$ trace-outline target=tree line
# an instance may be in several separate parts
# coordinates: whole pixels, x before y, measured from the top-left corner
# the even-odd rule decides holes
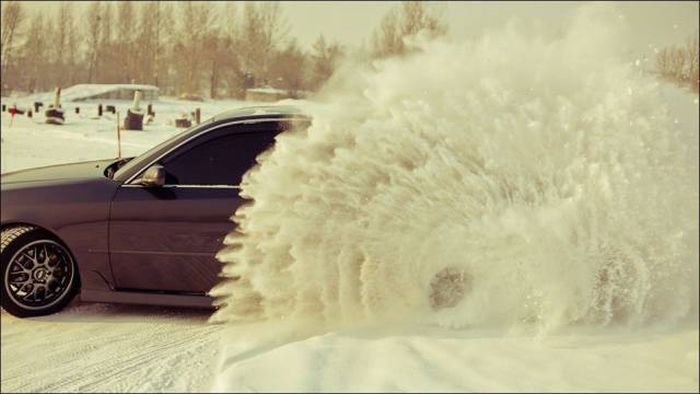
[[[698,66],[700,49],[697,32],[695,36],[691,36],[686,39],[685,45],[680,46],[678,45],[662,48],[656,55],[656,68],[658,73],[664,78],[673,81],[682,86],[689,86],[691,90],[698,92],[700,85],[700,74]]]
[[[30,13],[26,8],[36,4],[10,0],[2,2],[2,85],[2,96],[17,91],[30,93],[82,83],[135,83],[157,85],[164,95],[194,95],[215,98],[244,98],[246,88],[268,86],[287,90],[294,97],[306,91],[316,91],[331,75],[349,50],[337,42],[327,40],[321,33],[308,51],[304,50],[290,34],[290,25],[278,2],[235,2],[217,3],[194,1],[92,2],[81,13],[69,2],[61,2],[57,12],[50,13],[41,10]],[[426,29],[433,36],[445,34],[447,26],[429,4],[417,1],[403,1],[388,12],[372,36],[371,50],[359,49],[368,59],[400,55],[409,51],[401,40],[405,37]]]

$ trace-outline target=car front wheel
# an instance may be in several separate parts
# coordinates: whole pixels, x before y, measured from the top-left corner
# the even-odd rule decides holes
[[[16,317],[31,317],[52,314],[64,308],[76,294],[79,287],[77,267],[71,254],[61,242],[45,231],[31,226],[16,226],[1,230],[0,259],[2,270],[1,304],[3,309]]]

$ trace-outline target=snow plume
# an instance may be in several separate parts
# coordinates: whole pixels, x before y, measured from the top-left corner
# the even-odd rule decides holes
[[[226,279],[211,291],[221,304],[212,321],[315,318],[333,324],[412,318],[426,319],[452,327],[538,325],[543,331],[574,324],[622,324],[631,326],[682,321],[698,314],[698,138],[673,122],[659,93],[659,86],[618,55],[614,17],[606,9],[595,6],[579,14],[568,30],[553,38],[523,32],[513,26],[470,43],[414,42],[423,50],[403,59],[390,59],[338,76],[322,103],[307,108],[314,119],[309,129],[286,132],[278,137],[276,147],[259,158],[260,164],[246,175],[241,194],[255,201],[234,214],[239,231],[229,235],[219,256]]]

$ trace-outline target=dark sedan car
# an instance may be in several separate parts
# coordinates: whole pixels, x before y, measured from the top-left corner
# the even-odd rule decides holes
[[[277,134],[291,127],[308,124],[308,119],[293,107],[253,107],[221,114],[179,134],[134,158],[67,164],[13,172],[1,175],[1,238],[0,255],[2,271],[1,304],[7,312],[22,317],[50,314],[66,306],[77,293],[83,301],[212,307],[212,300],[206,293],[216,284],[221,266],[214,256],[221,247],[223,239],[235,226],[229,218],[244,201],[239,195],[239,184],[243,175],[256,163],[256,157],[272,145]]]

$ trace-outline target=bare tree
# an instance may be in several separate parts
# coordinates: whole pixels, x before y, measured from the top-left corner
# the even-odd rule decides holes
[[[119,82],[131,83],[134,78],[134,62],[138,55],[135,46],[135,36],[137,28],[135,15],[133,5],[134,3],[130,1],[122,1],[118,3],[117,35],[116,40],[117,48],[119,55],[119,73],[122,80]]]
[[[88,28],[87,47],[88,69],[88,82],[93,83],[96,78],[97,61],[100,53],[100,46],[102,27],[102,7],[100,1],[96,1],[91,3],[86,15]]]
[[[221,76],[221,69],[224,47],[221,32],[217,29],[212,29],[208,31],[203,39],[203,46],[204,58],[208,72],[209,94],[210,99],[218,97],[219,88]]]
[[[373,33],[373,55],[376,57],[384,57],[405,54],[408,50],[404,42],[404,38],[418,33],[424,31],[432,38],[443,35],[447,32],[447,26],[441,18],[441,16],[431,11],[425,3],[420,1],[403,1],[399,9],[393,9],[388,12],[382,20],[378,30]]]
[[[65,75],[65,64],[67,40],[67,26],[70,3],[65,2],[60,5],[58,16],[55,26],[55,31],[51,41],[54,49],[54,67],[52,67],[58,87],[64,85]]]
[[[161,42],[166,36],[163,31],[164,29],[164,18],[167,14],[167,12],[163,10],[159,1],[155,1],[151,9],[152,21],[154,28],[154,33],[153,62],[152,75],[150,75],[150,80],[155,86],[159,86],[159,78],[161,66],[161,58],[163,54],[163,43]]]
[[[281,47],[288,28],[279,2],[216,3],[210,2],[171,2],[149,1],[143,3],[99,1],[91,2],[78,17],[72,2],[62,2],[55,13],[33,13],[26,32],[22,30],[23,4],[15,0],[2,0],[2,89],[46,90],[79,82],[98,83],[121,83],[134,81],[157,84],[164,94],[191,93],[200,95],[207,90],[212,98],[227,95],[244,98],[246,88],[275,82],[276,77],[291,91],[307,90],[310,80],[318,86],[331,74],[340,47],[322,42],[311,59],[294,43]],[[290,65],[288,69],[279,65]]]
[[[26,77],[24,89],[29,92],[33,92],[39,89],[48,89],[45,64],[48,38],[50,33],[47,28],[45,13],[40,11],[31,17],[26,39],[21,49],[22,59],[20,63]]]
[[[439,15],[430,12],[424,2],[420,1],[404,1],[402,4],[402,13],[401,36],[406,36],[413,35],[423,30],[428,32],[431,36],[439,36],[447,33],[447,27],[441,20]]]
[[[278,2],[267,2],[260,4],[252,2],[246,2],[244,8],[244,18],[242,23],[241,40],[241,48],[244,72],[253,74],[258,82],[268,82],[268,69],[270,61],[277,47],[287,33],[288,29],[285,21],[282,17],[281,10]]]
[[[243,32],[240,11],[235,2],[228,2],[222,12],[223,18],[226,22],[222,29],[222,35],[220,45],[221,54],[220,61],[220,68],[221,78],[227,90],[228,96],[242,99],[245,97],[246,81],[246,75],[243,69],[243,62],[245,42],[242,36]]]
[[[678,47],[671,48],[670,65],[671,77],[679,81],[683,79],[684,70],[685,68],[686,58],[683,49]]]
[[[287,90],[289,95],[294,98],[298,97],[300,92],[305,84],[305,80],[304,75],[306,56],[299,48],[295,40],[291,40],[283,51],[276,54],[271,63],[270,71],[270,75],[277,86]]]
[[[115,65],[117,62],[117,48],[114,41],[114,15],[112,3],[106,2],[102,4],[101,30],[101,34],[99,42],[99,56],[96,63],[96,80],[103,83],[114,83],[119,81],[118,71]]]
[[[1,63],[0,70],[3,82],[0,87],[0,90],[4,95],[5,91],[6,80],[9,79],[8,69],[12,62],[12,57],[16,42],[15,38],[24,18],[24,13],[20,3],[14,0],[10,0],[3,4],[2,11],[2,25],[0,41],[1,45],[0,51]]]
[[[380,25],[379,30],[375,31],[373,35],[373,52],[376,57],[383,57],[397,55],[403,51],[403,46],[402,37],[399,29],[398,12],[394,9],[388,12],[383,18]]]
[[[58,22],[63,23],[65,30],[65,39],[66,53],[65,66],[66,79],[64,83],[68,85],[74,84],[78,79],[78,75],[80,75],[82,70],[81,69],[79,59],[79,46],[78,27],[77,27],[74,15],[74,10],[72,6],[67,6],[68,2],[62,3],[62,10],[65,4],[65,10],[61,13],[64,14]]]
[[[256,4],[252,2],[246,2],[244,6],[243,19],[240,34],[240,41],[241,45],[240,50],[241,54],[243,71],[247,73],[252,73],[257,76],[262,71],[261,36],[260,32],[262,24],[261,18]]]
[[[699,60],[700,48],[697,31],[695,37],[689,37],[686,43],[685,52],[687,59],[687,65],[688,63],[686,74],[684,78],[690,85],[693,90],[697,92],[700,87],[700,73],[698,64]]]
[[[317,89],[327,81],[333,73],[344,52],[343,48],[337,43],[327,44],[323,35],[321,35],[314,43],[312,47],[311,62],[312,62],[311,73],[312,74],[309,79],[310,88]]]
[[[682,85],[689,85],[694,91],[698,91],[700,83],[700,78],[698,68],[698,55],[700,51],[697,32],[694,36],[689,37],[686,41],[685,46],[674,46],[663,48],[657,53],[656,60],[656,69],[662,78],[673,81]]]
[[[202,85],[201,81],[202,77],[203,53],[202,47],[203,41],[209,31],[212,16],[210,8],[207,3],[188,1],[181,3],[180,25],[173,54],[179,88],[181,93],[201,95],[200,89]]]
[[[142,3],[138,9],[138,30],[133,47],[136,55],[134,59],[134,78],[140,82],[152,81],[154,76],[158,43],[159,3],[151,1],[151,2]]]
[[[71,83],[77,77],[75,68],[77,64],[78,43],[77,30],[73,13],[73,4],[69,2],[61,3],[56,17],[47,19],[47,27],[51,30],[48,36],[48,50],[46,54],[50,66],[47,71],[50,79],[55,86],[64,86]]]
[[[671,52],[669,48],[663,48],[656,54],[656,71],[663,76],[667,75],[669,69],[670,61],[670,52]]]
[[[139,40],[145,40],[141,45],[146,70],[144,72],[143,79],[157,86],[165,85],[168,79],[168,70],[170,67],[170,60],[168,57],[168,51],[171,39],[175,31],[175,25],[172,12],[172,8],[170,4],[164,4],[157,0],[148,2],[143,11],[141,18],[142,25]]]
[[[260,10],[262,25],[262,41],[261,41],[263,53],[263,71],[266,72],[269,61],[277,47],[288,33],[288,27],[285,19],[283,19],[279,2],[265,2],[260,6]]]

